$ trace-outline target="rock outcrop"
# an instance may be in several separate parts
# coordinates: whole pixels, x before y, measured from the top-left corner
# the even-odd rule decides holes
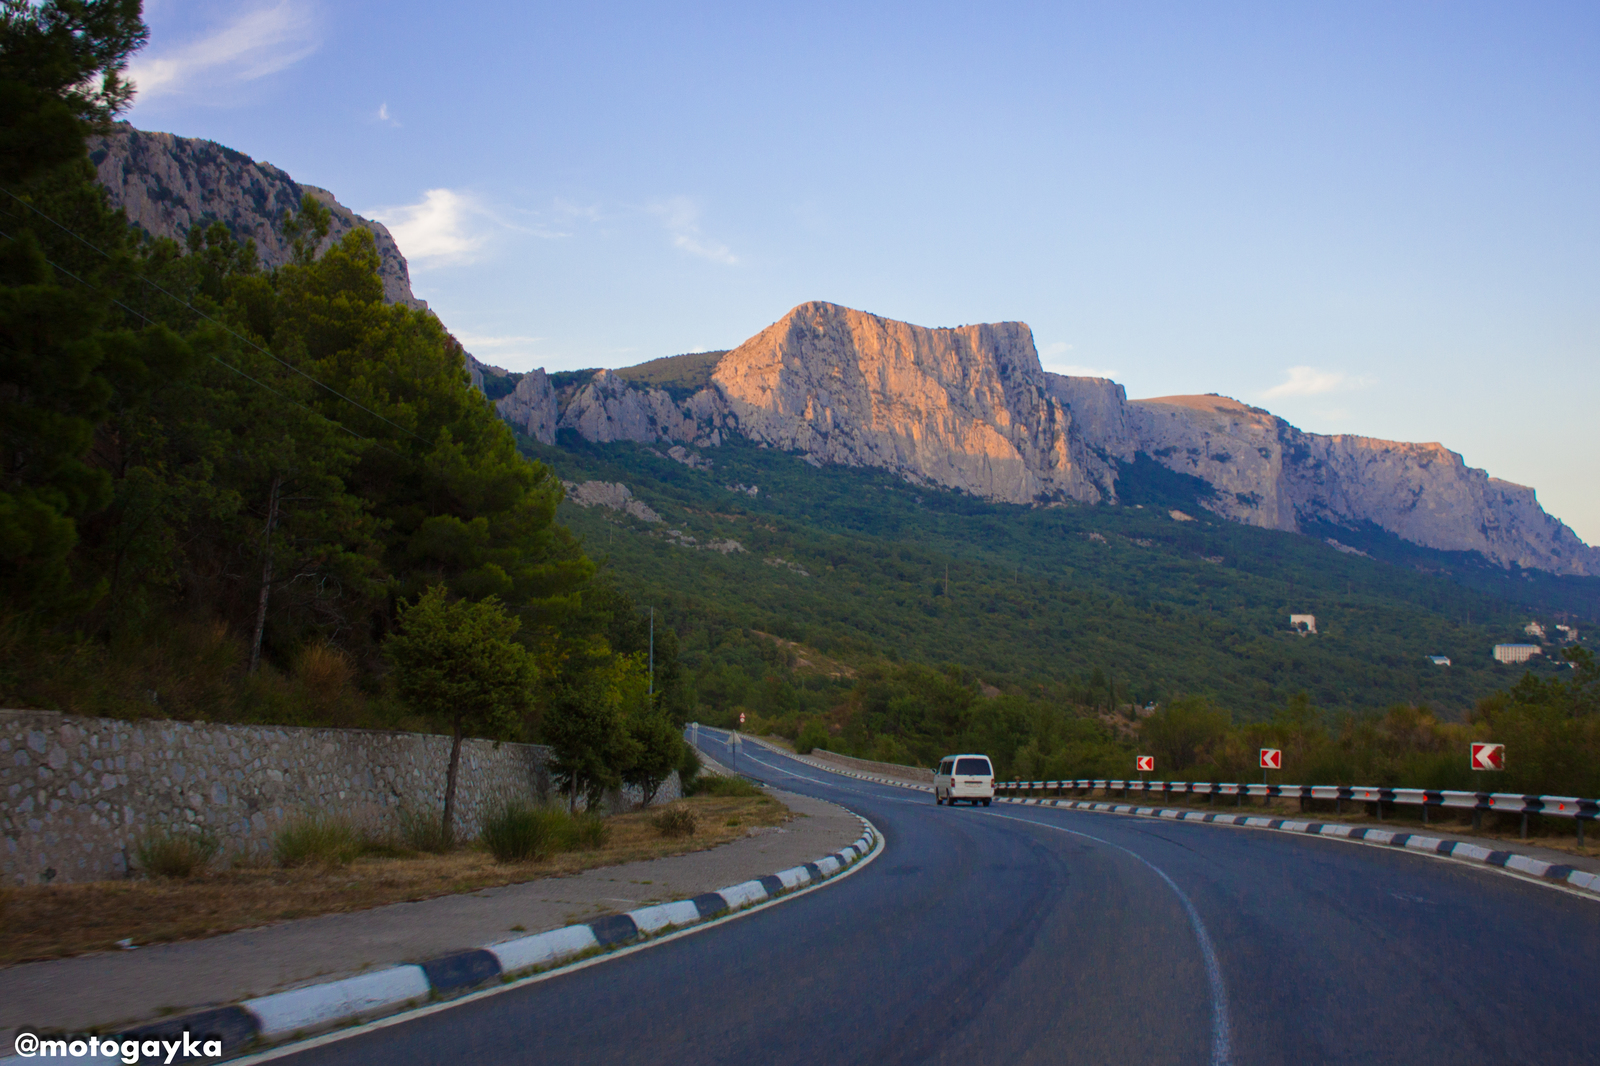
[[[567,500],[581,507],[599,506],[625,513],[648,523],[662,522],[660,515],[642,501],[633,496],[630,489],[625,484],[596,481],[577,483],[563,481]]]
[[[803,304],[725,356],[713,372],[712,383],[729,421],[744,437],[812,455],[822,462],[883,468],[992,499],[1019,503],[1051,498],[1098,499],[1101,491],[1084,473],[1081,456],[1073,456],[1070,415],[1048,393],[1030,330],[1023,322],[936,329],[914,326],[826,303]]]
[[[137,130],[127,123],[118,123],[111,134],[90,138],[90,158],[113,205],[122,208],[130,220],[155,237],[170,237],[182,243],[193,226],[221,221],[238,240],[254,240],[263,265],[270,268],[289,263],[292,250],[280,227],[286,213],[299,211],[303,195],[309,193],[333,214],[327,243],[331,244],[359,225],[374,233],[387,301],[425,309],[426,304],[412,294],[408,266],[391,234],[381,223],[361,217],[339,203],[329,191],[297,182],[281,169],[211,141]]]
[[[1600,551],[1586,545],[1565,525],[1541,510],[1533,489],[1490,477],[1485,471],[1468,467],[1460,455],[1437,443],[1404,443],[1365,437],[1305,433],[1269,412],[1225,397],[1211,395],[1167,397],[1127,402],[1125,413],[1112,410],[1093,424],[1104,436],[1088,438],[1089,447],[1124,461],[1143,451],[1174,471],[1203,478],[1217,493],[1204,504],[1219,515],[1248,524],[1295,532],[1314,521],[1354,527],[1369,522],[1412,543],[1445,551],[1477,552],[1497,563],[1578,575],[1600,575]]]
[[[542,369],[536,369],[522,376],[511,393],[495,402],[496,409],[503,419],[528,436],[545,444],[553,444],[560,419],[556,396],[548,377]]]

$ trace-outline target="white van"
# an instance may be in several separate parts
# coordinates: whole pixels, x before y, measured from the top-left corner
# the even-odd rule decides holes
[[[936,771],[935,784],[936,804],[954,804],[960,799],[989,806],[994,795],[994,775],[991,761],[987,756],[979,754],[961,754],[944,757]]]

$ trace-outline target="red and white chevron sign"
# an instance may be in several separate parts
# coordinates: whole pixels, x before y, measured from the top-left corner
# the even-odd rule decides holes
[[[1153,772],[1155,768],[1155,760],[1153,756],[1140,755],[1136,757],[1136,771],[1141,772]]]
[[[1475,770],[1504,770],[1504,745],[1499,743],[1473,742],[1471,746],[1471,768]]]
[[[1281,749],[1268,749],[1260,749],[1260,766],[1264,769],[1282,769],[1282,754]]]

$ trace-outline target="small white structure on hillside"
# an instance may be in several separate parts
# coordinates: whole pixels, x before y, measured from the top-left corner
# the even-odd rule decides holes
[[[1437,666],[1442,666],[1447,667],[1452,665],[1451,660],[1448,656],[1436,655],[1429,655],[1427,657],[1431,663]]]
[[[1542,654],[1542,650],[1538,645],[1530,644],[1498,644],[1493,647],[1493,657],[1497,662],[1510,664],[1527,662],[1534,656]]]
[[[1530,621],[1524,628],[1524,634],[1543,640],[1546,638],[1546,630],[1538,621]]]
[[[1578,632],[1574,627],[1558,624],[1554,628],[1562,635],[1560,639],[1566,642],[1576,642],[1578,639]]]
[[[1290,614],[1290,627],[1302,635],[1313,634],[1317,633],[1315,616],[1311,614]]]

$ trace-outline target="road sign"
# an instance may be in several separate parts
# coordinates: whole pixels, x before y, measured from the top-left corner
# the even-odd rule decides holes
[[[1153,756],[1140,755],[1136,757],[1136,771],[1141,772],[1153,772],[1155,768],[1155,760]]]
[[[739,717],[739,724],[744,725],[746,718],[745,712],[740,712]]]
[[[1260,766],[1264,769],[1282,769],[1282,754],[1281,749],[1260,748]]]
[[[1471,746],[1471,770],[1504,770],[1504,745],[1499,743],[1473,742]]]

